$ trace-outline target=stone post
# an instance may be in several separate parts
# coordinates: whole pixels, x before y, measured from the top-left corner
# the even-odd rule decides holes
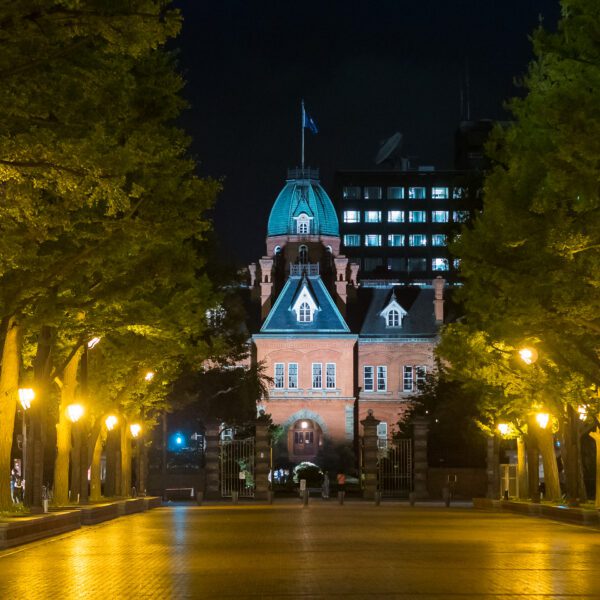
[[[376,494],[378,485],[377,476],[378,446],[377,427],[380,421],[373,416],[373,411],[369,409],[367,417],[360,422],[363,427],[363,458],[362,469],[364,477],[363,480],[364,485],[363,496],[366,499],[374,499]]]
[[[268,428],[268,422],[262,414],[256,421],[255,448],[255,498],[258,500],[267,500],[269,491],[269,482],[268,478],[270,469],[270,444]]]
[[[487,444],[486,466],[487,480],[487,498],[496,499],[499,497],[500,493],[499,462],[499,443],[497,435],[488,437]]]
[[[414,437],[413,441],[414,449],[414,493],[416,499],[425,499],[429,497],[427,480],[428,472],[428,463],[427,440],[429,423],[426,417],[417,416],[413,421],[413,425]]]
[[[205,484],[204,497],[208,499],[216,499],[220,497],[219,490],[219,426],[217,422],[211,420],[206,427],[205,436],[206,441],[205,460]]]

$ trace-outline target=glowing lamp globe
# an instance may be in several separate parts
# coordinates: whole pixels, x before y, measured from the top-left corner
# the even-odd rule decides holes
[[[134,423],[130,425],[130,430],[132,437],[137,438],[142,428],[140,424]]]
[[[24,410],[29,409],[31,405],[31,401],[35,398],[35,393],[33,389],[29,388],[21,388],[18,390],[19,400]]]
[[[71,422],[75,423],[83,416],[84,410],[83,406],[80,404],[72,404],[67,407],[67,414]]]
[[[536,416],[536,420],[539,426],[543,429],[545,429],[548,425],[550,419],[550,415],[547,413],[537,413]]]
[[[113,430],[118,421],[117,417],[113,415],[109,415],[105,420],[105,424],[107,428],[109,431]]]
[[[510,428],[509,424],[505,423],[499,423],[497,427],[501,435],[504,436],[508,435]]]
[[[518,352],[521,359],[525,364],[533,364],[538,359],[538,354],[535,348],[527,347],[523,347]]]

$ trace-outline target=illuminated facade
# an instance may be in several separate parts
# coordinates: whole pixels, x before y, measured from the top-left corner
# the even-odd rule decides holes
[[[404,416],[417,385],[434,366],[433,354],[438,328],[443,319],[443,298],[444,280],[440,278],[424,286],[397,286],[361,287],[358,282],[359,266],[340,253],[339,223],[333,204],[319,182],[317,170],[290,170],[285,186],[275,201],[268,223],[265,256],[249,266],[251,291],[261,313],[261,328],[252,337],[254,359],[263,363],[272,381],[268,399],[262,401],[261,407],[272,416],[274,422],[284,426],[284,448],[290,462],[315,461],[329,448],[341,445],[353,445],[359,433],[359,422],[370,408],[381,422],[379,434],[386,438]]]

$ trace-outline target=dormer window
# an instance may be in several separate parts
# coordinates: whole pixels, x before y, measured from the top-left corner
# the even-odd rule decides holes
[[[387,326],[390,327],[399,327],[400,325],[400,315],[398,310],[394,309],[393,309],[388,312],[387,319]]]
[[[310,232],[310,222],[312,218],[306,213],[302,213],[297,217],[295,217],[296,221],[296,231],[298,235],[308,235]]]
[[[310,306],[306,301],[300,304],[298,315],[298,322],[312,322],[312,311]]]

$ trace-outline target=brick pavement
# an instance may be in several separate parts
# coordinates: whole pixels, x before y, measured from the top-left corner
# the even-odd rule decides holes
[[[600,536],[596,530],[519,516],[462,509],[427,508],[347,502],[345,506],[315,500],[306,510],[295,502],[264,506],[178,506],[161,508],[0,553],[0,598],[38,599],[221,598],[414,598],[421,600],[492,598],[560,599],[600,598]]]

